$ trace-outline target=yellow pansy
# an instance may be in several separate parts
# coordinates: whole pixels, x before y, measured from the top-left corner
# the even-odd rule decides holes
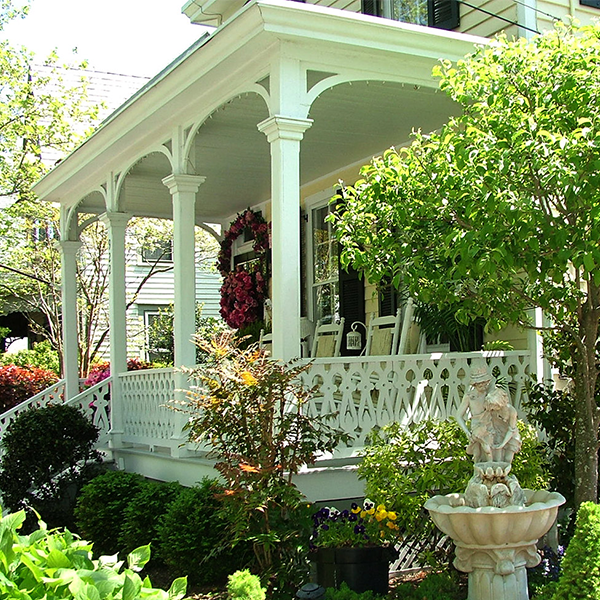
[[[397,515],[395,512],[391,511],[390,510],[387,514],[388,519],[394,521],[397,519]]]

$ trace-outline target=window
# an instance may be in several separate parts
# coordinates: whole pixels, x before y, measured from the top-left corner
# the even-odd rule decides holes
[[[146,263],[167,262],[172,262],[173,260],[172,245],[171,240],[164,240],[159,242],[158,242],[152,247],[142,248],[142,261]]]
[[[344,337],[350,329],[353,322],[365,320],[364,283],[357,272],[351,268],[347,270],[340,268],[338,244],[333,233],[333,225],[326,219],[337,207],[329,204],[331,192],[324,192],[314,196],[314,202],[308,201],[308,210],[306,264],[306,272],[308,284],[307,298],[309,307],[308,313],[309,319],[313,324],[320,322],[324,324],[339,322],[341,316],[345,318]],[[347,351],[342,343],[342,355],[356,353],[353,351]]]
[[[313,208],[311,212],[312,252],[313,278],[312,278],[313,322],[331,323],[339,320],[340,315],[339,308],[339,279],[338,256],[338,245],[332,233],[332,225],[326,221],[326,217],[330,214],[331,208],[328,204],[317,208]]]
[[[362,14],[369,14],[399,21],[444,29],[456,29],[460,24],[458,0],[362,0]],[[600,1],[600,0],[587,0],[591,1]]]
[[[600,0],[580,0],[580,4],[586,6],[588,6],[596,8],[600,8]]]

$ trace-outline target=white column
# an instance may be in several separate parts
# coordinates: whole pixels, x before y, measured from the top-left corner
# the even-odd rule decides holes
[[[108,212],[101,216],[101,220],[108,227],[110,269],[109,276],[109,320],[110,360],[112,381],[111,398],[111,430],[113,444],[120,445],[119,435],[123,433],[123,415],[118,374],[127,371],[127,334],[126,311],[126,274],[125,241],[126,227],[131,215],[118,212]]]
[[[181,174],[168,176],[162,180],[172,194],[173,213],[174,300],[174,321],[173,325],[174,345],[174,366],[192,366],[196,364],[196,347],[192,340],[195,330],[196,287],[195,282],[195,211],[196,193],[206,177]],[[188,436],[182,431],[187,419],[185,414],[180,412],[171,447],[171,454],[176,457],[185,456],[186,450],[180,445]],[[175,392],[175,401],[184,402],[189,384],[186,374],[177,369],[174,374]]]
[[[181,174],[167,176],[162,182],[167,186],[172,196],[173,208],[173,225],[174,285],[174,360],[175,366],[192,366],[196,363],[195,356],[195,346],[191,340],[195,332],[195,305],[196,301],[195,278],[195,208],[196,194],[200,185],[205,181],[205,177]]]
[[[271,154],[272,243],[272,303],[273,357],[287,360],[300,356],[300,300],[301,296],[300,275],[300,143],[306,130],[312,125],[312,120],[277,116],[273,116],[258,124],[258,129],[266,135],[270,144]]]
[[[76,266],[76,256],[81,245],[80,241],[59,241],[62,256],[61,265],[62,321],[63,355],[63,376],[65,380],[65,400],[72,398],[79,393],[78,339],[78,331],[77,324],[78,320]]]

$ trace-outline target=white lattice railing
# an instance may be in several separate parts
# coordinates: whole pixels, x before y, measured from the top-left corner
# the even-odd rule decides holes
[[[311,415],[337,413],[332,423],[354,436],[351,445],[355,448],[363,446],[370,431],[393,421],[407,424],[430,417],[445,419],[456,413],[468,381],[472,365],[485,361],[495,377],[508,384],[514,406],[521,414],[521,404],[526,392],[525,385],[530,375],[531,354],[527,351],[486,352],[410,355],[388,357],[316,358],[302,377],[304,385],[316,388],[308,409]],[[182,430],[186,417],[168,407],[175,396],[175,383],[174,368],[126,372],[119,375],[123,427],[122,442],[143,445],[153,450],[157,447],[170,448],[173,452],[186,441]],[[100,429],[99,445],[106,446],[110,435],[110,398],[112,377],[86,390],[67,403],[80,407]],[[19,413],[33,406],[45,406],[53,402],[62,402],[64,382],[59,383],[0,416],[0,435]]]
[[[65,380],[59,380],[58,382],[32,397],[0,415],[0,436],[5,432],[7,428],[16,418],[21,413],[33,407],[44,407],[50,404],[62,403],[64,398]]]
[[[170,447],[181,443],[182,415],[166,406],[174,399],[175,391],[174,369],[170,368],[132,371],[119,375],[123,413],[123,441],[128,443],[145,444],[152,449],[156,446]]]
[[[69,400],[66,404],[72,406],[78,407],[85,415],[89,417],[99,430],[99,437],[97,446],[102,448],[108,446],[111,425],[110,420],[110,400],[112,384],[112,376],[91,387],[84,390],[74,397]]]
[[[79,407],[92,421],[100,430],[98,445],[103,446],[107,445],[110,426],[109,418],[110,378],[90,388],[85,390],[70,400],[65,404]],[[65,383],[63,379],[57,383],[0,415],[0,441],[7,428],[16,418],[21,413],[34,407],[40,408],[53,404],[64,403]]]
[[[445,419],[456,413],[468,381],[472,363],[476,364],[486,362],[494,376],[508,383],[514,405],[521,414],[521,405],[525,390],[525,383],[529,376],[531,355],[529,351],[492,351],[486,352],[415,355],[402,355],[391,357],[356,357],[315,359],[307,372],[302,375],[303,383],[310,387],[316,386],[316,391],[309,405],[309,415],[337,413],[335,419],[330,423],[353,435],[352,447],[361,447],[372,428],[396,421],[405,424],[431,417]]]

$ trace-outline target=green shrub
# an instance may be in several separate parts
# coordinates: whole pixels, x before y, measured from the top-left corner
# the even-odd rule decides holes
[[[224,582],[227,576],[244,565],[244,553],[241,546],[232,551],[232,538],[228,531],[227,522],[222,515],[222,506],[216,495],[224,491],[217,481],[205,478],[198,486],[186,489],[172,502],[159,525],[159,555],[176,574],[186,574],[194,582],[203,584]]]
[[[382,597],[369,590],[361,593],[355,591],[349,588],[347,582],[342,582],[338,588],[327,588],[325,596],[325,600],[375,600]]]
[[[124,523],[126,510],[132,500],[147,484],[146,480],[138,475],[121,471],[107,471],[92,480],[84,486],[78,498],[75,510],[75,517],[77,526],[82,535],[94,542],[94,550],[96,554],[116,554],[119,549],[118,539]]]
[[[41,392],[58,381],[58,377],[54,372],[44,369],[28,366],[6,365],[8,366],[0,366],[0,412],[4,412],[14,407]]]
[[[528,398],[524,405],[529,421],[545,432],[547,437],[544,445],[548,458],[550,470],[550,485],[552,489],[557,489],[566,498],[568,507],[574,507],[575,471],[575,412],[576,400],[571,389],[560,390],[554,389],[553,384],[547,384],[535,383],[530,386],[527,393]]]
[[[14,353],[6,353],[0,354],[0,364],[5,366],[10,365],[14,365],[22,367],[34,367],[54,372],[59,377],[61,373],[59,356],[57,351],[52,348],[50,342],[46,340],[33,345],[33,350],[24,350]]]
[[[424,551],[424,560],[435,565],[439,559],[444,563],[450,558],[437,548],[438,534],[423,506],[426,500],[434,495],[464,491],[473,473],[473,460],[466,452],[467,437],[454,419],[444,421],[426,420],[406,427],[394,422],[371,433],[369,445],[364,449],[363,458],[358,468],[358,476],[365,481],[366,495],[377,504],[381,503],[398,515],[397,523],[401,530],[430,539],[430,547]],[[513,460],[513,471],[524,488],[539,489],[547,486],[546,464],[534,428],[519,421],[518,425],[522,440],[522,448]]]
[[[158,535],[159,521],[168,510],[170,505],[184,489],[178,482],[167,483],[150,482],[138,489],[137,493],[131,500],[125,509],[122,527],[120,531],[118,543],[119,549],[126,554],[141,545],[150,544],[153,549],[153,562],[159,561],[159,539]]]
[[[419,582],[415,584],[407,582],[400,584],[394,589],[392,596],[400,600],[461,600],[466,598],[466,586],[461,587],[455,573],[441,572],[432,572]]]
[[[580,505],[577,515],[574,534],[568,546],[561,564],[561,572],[556,589],[553,600],[571,600],[575,599],[588,600],[600,600],[600,505],[589,502]]]
[[[250,573],[248,569],[234,572],[228,576],[228,582],[227,589],[228,597],[232,600],[265,600],[266,594],[266,589],[261,587],[261,583],[259,577]]]
[[[145,564],[150,556],[149,546],[136,549],[128,558],[128,567],[121,572],[121,563],[110,557],[102,557],[98,560],[92,560],[91,544],[75,537],[68,531],[48,531],[41,521],[40,528],[27,536],[21,536],[17,533],[26,518],[22,511],[0,518],[0,597],[24,600],[112,600],[179,600],[185,596],[186,583],[184,578],[174,581],[168,592],[152,588],[148,577],[143,582],[137,573]]]
[[[89,479],[89,466],[100,461],[100,455],[94,448],[98,435],[98,429],[76,408],[64,405],[50,405],[46,407],[31,409],[20,414],[8,427],[2,441],[4,453],[0,462],[0,488],[4,502],[9,509],[16,510],[30,506],[43,513],[52,525],[70,525],[77,491]]]

